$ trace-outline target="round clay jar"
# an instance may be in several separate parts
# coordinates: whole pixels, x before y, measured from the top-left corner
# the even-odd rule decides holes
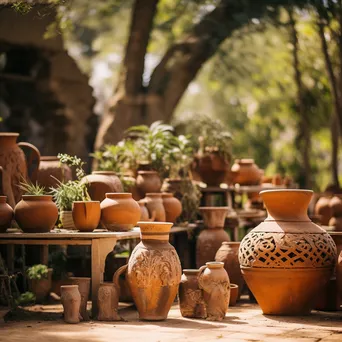
[[[136,181],[136,185],[138,189],[143,198],[147,193],[156,193],[160,191],[162,185],[161,180],[158,173],[155,171],[138,171],[138,173]]]
[[[330,200],[329,205],[331,209],[331,212],[332,216],[337,217],[338,217],[342,216],[342,200],[340,197],[336,196],[335,196]]]
[[[332,215],[332,209],[330,206],[330,197],[324,196],[323,196],[319,198],[319,199],[316,203],[314,211],[315,215],[320,215],[321,217],[321,221],[322,225],[329,225],[329,220],[331,219]]]
[[[172,193],[162,193],[162,199],[165,211],[166,217],[166,221],[169,222],[175,223],[178,217],[181,215],[182,211],[182,205],[180,201],[176,198],[174,196]]]
[[[101,222],[104,227],[111,231],[126,231],[132,229],[136,224],[139,221],[141,213],[139,205],[132,197],[132,193],[106,193],[106,199],[101,202]]]
[[[241,185],[256,185],[260,184],[262,176],[262,172],[261,171],[256,164],[255,164],[253,159],[237,159],[231,169],[231,170],[234,175],[234,183],[237,183]]]
[[[7,204],[7,196],[0,196],[0,233],[2,233],[6,232],[7,228],[10,228],[12,219],[13,217],[13,210],[9,204]]]

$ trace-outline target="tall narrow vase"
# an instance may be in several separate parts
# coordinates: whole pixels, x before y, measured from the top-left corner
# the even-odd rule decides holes
[[[301,315],[310,313],[326,283],[328,282],[333,271],[336,258],[336,245],[328,233],[317,225],[310,221],[307,214],[307,209],[313,192],[309,190],[270,190],[260,192],[268,212],[267,219],[251,231],[241,242],[239,253],[239,260],[244,278],[260,306],[264,314],[283,315]]]
[[[175,249],[169,242],[169,233],[173,223],[163,222],[138,222],[141,232],[141,241],[134,249],[130,257],[128,264],[119,268],[114,277],[118,278],[119,275],[127,270],[126,278],[131,291],[132,296],[138,310],[140,319],[145,320],[156,321],[165,320],[178,291],[179,284],[181,279],[181,267],[178,255]]]

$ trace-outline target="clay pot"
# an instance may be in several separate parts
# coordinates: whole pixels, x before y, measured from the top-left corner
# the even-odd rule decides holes
[[[6,199],[7,201],[7,196],[0,196],[0,233],[2,233],[6,232],[7,228],[9,228],[11,227],[11,223],[13,216],[13,209],[7,204]]]
[[[81,184],[85,183],[87,184],[88,192],[90,196],[93,201],[103,201],[106,197],[106,193],[123,193],[123,187],[121,182],[119,178],[115,172],[109,171],[94,171],[89,175],[88,175],[82,179]]]
[[[84,321],[89,321],[89,316],[87,310],[87,302],[89,297],[90,289],[90,282],[91,278],[83,277],[70,277],[69,280],[71,285],[77,285],[78,287],[79,292],[81,296],[81,302],[79,312],[81,316]]]
[[[195,169],[198,174],[203,182],[210,186],[218,186],[222,183],[224,183],[229,172],[230,166],[230,162],[222,157],[219,153],[214,151],[215,152],[207,152],[202,155],[198,155],[194,157],[195,165]]]
[[[329,225],[329,220],[331,219],[332,215],[332,210],[330,206],[330,197],[329,197],[324,196],[320,197],[315,206],[314,213],[316,215],[320,215],[321,217],[321,221],[322,225]]]
[[[238,285],[236,284],[230,284],[230,295],[229,306],[235,306],[237,301],[239,297],[240,289]]]
[[[72,230],[76,230],[76,226],[75,226],[73,218],[72,211],[61,211],[59,216],[60,218],[61,223],[64,229]]]
[[[36,299],[36,303],[42,303],[48,296],[50,292],[52,285],[52,272],[53,270],[49,268],[47,273],[46,278],[36,279],[28,279],[28,282],[29,290],[35,295]]]
[[[255,164],[253,159],[237,159],[232,167],[231,171],[234,175],[233,182],[242,185],[257,185],[261,183],[262,174],[260,170],[256,164]]]
[[[161,193],[147,193],[145,199],[144,199],[151,218],[154,218],[155,221],[160,222],[165,222],[166,220],[166,214],[165,209],[164,207]]]
[[[180,201],[176,198],[174,196],[172,193],[162,193],[162,198],[163,204],[165,211],[166,217],[166,221],[169,222],[175,223],[177,219],[181,214],[182,212],[182,205]]]
[[[78,285],[63,285],[65,286],[61,286],[61,300],[64,310],[64,320],[66,323],[75,324],[80,322],[81,316],[80,317],[81,296],[78,287]]]
[[[61,164],[56,156],[41,156],[40,161],[37,179],[37,181],[40,185],[45,187],[45,189],[50,189],[50,187],[58,187],[58,180],[61,182],[66,182],[72,179],[72,171],[70,167],[64,164]]]
[[[26,233],[39,233],[48,232],[53,229],[58,218],[58,210],[56,204],[52,200],[52,196],[46,195],[35,196],[31,195],[23,195],[21,200],[16,206],[14,210],[14,217],[20,228]]]
[[[120,267],[115,275],[117,277],[127,270],[126,278],[130,288],[132,296],[138,310],[140,319],[145,320],[158,321],[166,319],[169,311],[174,301],[178,291],[178,287],[181,279],[181,267],[178,255],[175,249],[169,242],[169,233],[173,223],[163,222],[138,222],[141,232],[141,242],[134,248],[127,265]]]
[[[77,201],[73,202],[72,209],[72,215],[75,227],[82,232],[91,232],[96,229],[99,224],[101,216],[101,210],[99,201]]]
[[[143,200],[139,200],[138,203],[140,207],[141,214],[140,217],[140,221],[149,221],[149,213],[147,207],[146,209],[145,201]]]
[[[337,280],[335,276],[333,276],[324,288],[324,289],[317,298],[315,307],[314,308],[315,310],[328,311],[336,311],[341,310],[338,289],[337,284]]]
[[[338,308],[341,309],[342,301],[342,252],[339,253],[337,264],[336,267],[336,284],[337,300],[336,298]],[[335,240],[339,239],[340,241],[340,238],[338,238]]]
[[[196,318],[206,318],[206,307],[204,303],[202,291],[199,287],[198,282],[199,269],[184,269],[179,287],[179,300],[180,310],[183,317]]]
[[[342,216],[342,201],[340,197],[335,196],[330,200],[329,204],[331,209],[332,216],[337,217],[338,217]]]
[[[2,189],[2,194],[7,196],[9,205],[13,208],[21,199],[23,192],[17,185],[24,180],[28,180],[28,167],[32,174],[36,174],[39,164],[40,154],[36,147],[27,143],[23,143],[17,144],[16,142],[19,135],[18,133],[0,133],[0,167],[2,167],[2,184],[0,184],[0,188]],[[35,163],[30,164],[26,162],[26,158],[24,153],[20,146],[21,145],[25,146],[25,149],[32,153],[30,154],[35,157]]]
[[[132,197],[132,193],[106,193],[106,199],[101,202],[101,222],[105,228],[111,231],[127,231],[131,229],[135,226],[139,219],[141,214],[140,208],[138,204]]]
[[[104,282],[100,284],[98,292],[98,317],[97,317],[99,321],[118,321],[122,320],[118,312],[119,297],[117,285],[112,282]]]
[[[220,262],[207,262],[206,265],[201,267],[199,271],[198,282],[200,287],[203,291],[203,297],[206,307],[207,319],[213,321],[221,321],[223,320],[228,309],[230,297],[230,283],[228,275],[224,268],[224,264]]]
[[[223,242],[221,246],[217,252],[215,256],[215,261],[224,263],[224,267],[227,272],[229,276],[230,281],[238,286],[239,290],[238,299],[240,298],[241,292],[243,287],[244,281],[241,271],[238,256],[240,242]]]
[[[310,221],[307,215],[307,209],[313,192],[309,190],[282,190],[264,191],[260,192],[268,212],[268,216],[265,221],[251,231],[241,242],[239,253],[239,261],[245,281],[255,297],[264,314],[279,315],[301,315],[310,313],[315,304],[315,300],[329,280],[334,268],[336,256],[336,246],[329,234],[324,230]]]
[[[204,224],[206,229],[202,230],[197,239],[196,248],[196,266],[200,267],[206,263],[215,260],[216,251],[217,252],[221,246],[223,242],[229,242],[230,238],[229,234],[223,229],[224,221],[228,211],[228,207],[199,207],[200,211],[204,218]]]
[[[162,185],[161,180],[158,173],[155,171],[138,171],[138,175],[136,181],[137,188],[143,198],[147,193],[156,193],[160,191]]]
[[[283,180],[280,174],[275,174],[272,178],[272,184],[276,186],[279,186],[283,184]]]
[[[332,217],[329,221],[329,226],[334,227],[334,230],[337,231],[342,231],[342,217]]]

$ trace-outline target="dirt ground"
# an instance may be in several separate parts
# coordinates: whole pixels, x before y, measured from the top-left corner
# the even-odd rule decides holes
[[[36,306],[29,309],[33,312],[10,316],[11,321],[0,323],[0,342],[32,341],[39,342],[55,342],[66,341],[70,342],[131,341],[147,341],[152,342],[185,341],[189,342],[212,341],[296,341],[309,342],[318,341],[325,342],[342,341],[342,312],[338,313],[320,312],[314,311],[310,316],[302,317],[287,317],[263,316],[260,309],[256,304],[249,304],[245,303],[230,308],[223,322],[211,322],[203,320],[182,319],[177,305],[174,305],[169,314],[169,318],[163,322],[140,322],[136,311],[131,306],[120,309],[120,313],[127,322],[100,322],[96,321],[84,322],[75,325],[65,324],[62,319],[62,305]]]

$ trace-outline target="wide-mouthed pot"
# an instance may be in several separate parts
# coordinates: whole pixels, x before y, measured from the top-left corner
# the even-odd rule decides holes
[[[77,201],[73,202],[72,211],[72,215],[74,224],[77,229],[82,232],[90,232],[97,228],[99,224],[101,216],[101,210],[99,201]]]

